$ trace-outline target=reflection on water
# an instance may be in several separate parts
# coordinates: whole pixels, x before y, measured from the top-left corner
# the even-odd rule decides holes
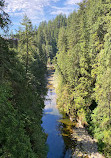
[[[66,152],[70,153],[71,156],[71,149],[75,149],[77,140],[76,139],[72,139],[72,134],[71,136],[73,125],[74,127],[73,122],[71,125],[71,121],[67,118],[63,118],[65,119],[61,119],[59,120],[60,124],[58,125],[59,127],[60,132],[61,130],[61,134],[63,138],[65,145],[64,154],[65,156]]]
[[[52,73],[52,76],[49,76],[48,81],[48,86],[47,84],[48,90],[47,95],[45,101],[45,105],[44,112],[42,120],[43,121],[42,126],[47,134],[48,134],[47,143],[49,147],[49,151],[47,157],[48,158],[71,158],[71,151],[72,147],[75,147],[75,145],[74,141],[71,140],[71,125],[66,124],[66,122],[64,122],[62,116],[59,112],[56,106],[56,94],[52,84],[53,75]]]

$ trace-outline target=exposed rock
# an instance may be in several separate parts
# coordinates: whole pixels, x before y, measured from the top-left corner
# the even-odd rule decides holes
[[[73,156],[71,157],[76,158],[105,158],[105,157],[101,155],[98,151],[97,141],[95,139],[91,138],[91,137],[82,125],[78,126],[80,127],[75,127],[73,130],[72,137],[73,139],[77,139],[77,145],[75,149],[73,151]]]

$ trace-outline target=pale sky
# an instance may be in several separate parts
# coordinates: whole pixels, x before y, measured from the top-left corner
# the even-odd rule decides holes
[[[77,2],[78,3],[83,1],[81,0],[5,0],[5,2],[7,6],[5,10],[10,16],[11,22],[12,20],[13,26],[12,25],[11,29],[14,29],[18,27],[22,19],[24,14],[28,14],[27,15],[31,20],[33,24],[38,26],[40,22],[45,20],[47,21],[52,19],[56,17],[56,15],[61,14],[59,13],[66,14],[68,16],[73,10],[77,10],[78,8]]]

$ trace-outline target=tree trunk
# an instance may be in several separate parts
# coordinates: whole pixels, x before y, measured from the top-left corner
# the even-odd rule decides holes
[[[29,61],[28,56],[28,37],[27,39],[27,51],[26,64],[26,73],[27,75],[28,67],[28,59]]]

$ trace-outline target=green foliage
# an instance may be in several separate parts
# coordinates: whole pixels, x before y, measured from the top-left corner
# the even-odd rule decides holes
[[[8,27],[8,26],[11,22],[9,18],[9,16],[4,10],[5,5],[5,1],[4,0],[0,0],[0,29],[4,29],[2,30],[7,31]]]
[[[38,28],[36,38],[37,38],[37,42],[38,50],[40,53],[45,52],[42,54],[45,54],[44,58],[47,62],[48,58],[53,59],[54,55],[55,56],[57,52],[57,46],[58,38],[59,30],[61,27],[65,27],[66,26],[66,22],[67,20],[65,15],[59,14],[61,15],[58,15],[54,20],[47,22],[49,23],[44,22],[40,23],[39,27]]]
[[[37,53],[36,48],[33,44],[32,35],[34,34],[34,30],[32,29],[32,25],[29,19],[25,16],[22,24],[26,27],[18,32],[20,33],[14,36],[19,39],[18,48],[10,48],[9,41],[5,40],[0,35],[0,121],[1,119],[0,126],[0,157],[3,158],[9,157],[12,158],[27,158],[25,157],[34,158],[43,158],[47,156],[46,135],[41,126],[42,109],[44,108],[44,96],[46,93],[46,83],[45,79],[46,67],[45,62],[43,65],[43,60],[41,56]],[[26,61],[28,56],[28,62]],[[24,48],[23,44],[24,42]]]
[[[19,40],[15,48],[13,44],[9,45],[10,41],[6,41],[0,35],[0,108],[1,125],[0,128],[0,157],[32,157],[36,157],[41,158],[46,156],[46,144],[45,146],[46,137],[40,125],[41,123],[41,118],[42,110],[44,106],[43,101],[44,95],[46,91],[44,87],[46,87],[45,79],[46,63],[50,64],[52,59],[55,65],[56,90],[58,98],[57,99],[57,103],[60,110],[66,113],[74,120],[80,119],[83,125],[89,125],[89,129],[97,140],[98,138],[99,150],[104,152],[105,156],[109,158],[111,157],[111,85],[111,48],[110,44],[111,40],[111,5],[110,0],[86,0],[79,4],[79,8],[77,12],[74,11],[67,19],[65,15],[59,14],[54,20],[47,22],[42,22],[38,28],[33,28],[32,24],[29,18],[25,15],[18,33],[13,36]],[[0,27],[4,28],[8,26],[9,20],[8,15],[3,11],[0,17]],[[0,1],[0,6],[3,10],[4,5],[4,1]],[[96,103],[96,106],[92,104]]]
[[[89,127],[94,135],[94,137],[98,139],[99,146],[100,148],[108,158],[110,157],[111,149],[110,139],[111,137],[111,99],[110,95],[111,91],[111,58],[110,53],[111,47],[110,49],[111,33],[110,35],[111,29],[111,16],[110,18],[111,10],[111,6],[110,1],[104,1],[100,0],[96,1],[88,0],[83,2],[79,4],[80,8],[77,12],[73,12],[67,19],[67,28],[61,28],[59,32],[58,39],[58,43],[57,45],[58,49],[58,53],[57,53],[54,61],[56,70],[55,73],[57,83],[56,90],[58,96],[57,103],[60,110],[65,112],[72,118],[76,120],[79,119],[82,121],[83,125],[89,123]],[[94,100],[98,106],[92,105]]]

